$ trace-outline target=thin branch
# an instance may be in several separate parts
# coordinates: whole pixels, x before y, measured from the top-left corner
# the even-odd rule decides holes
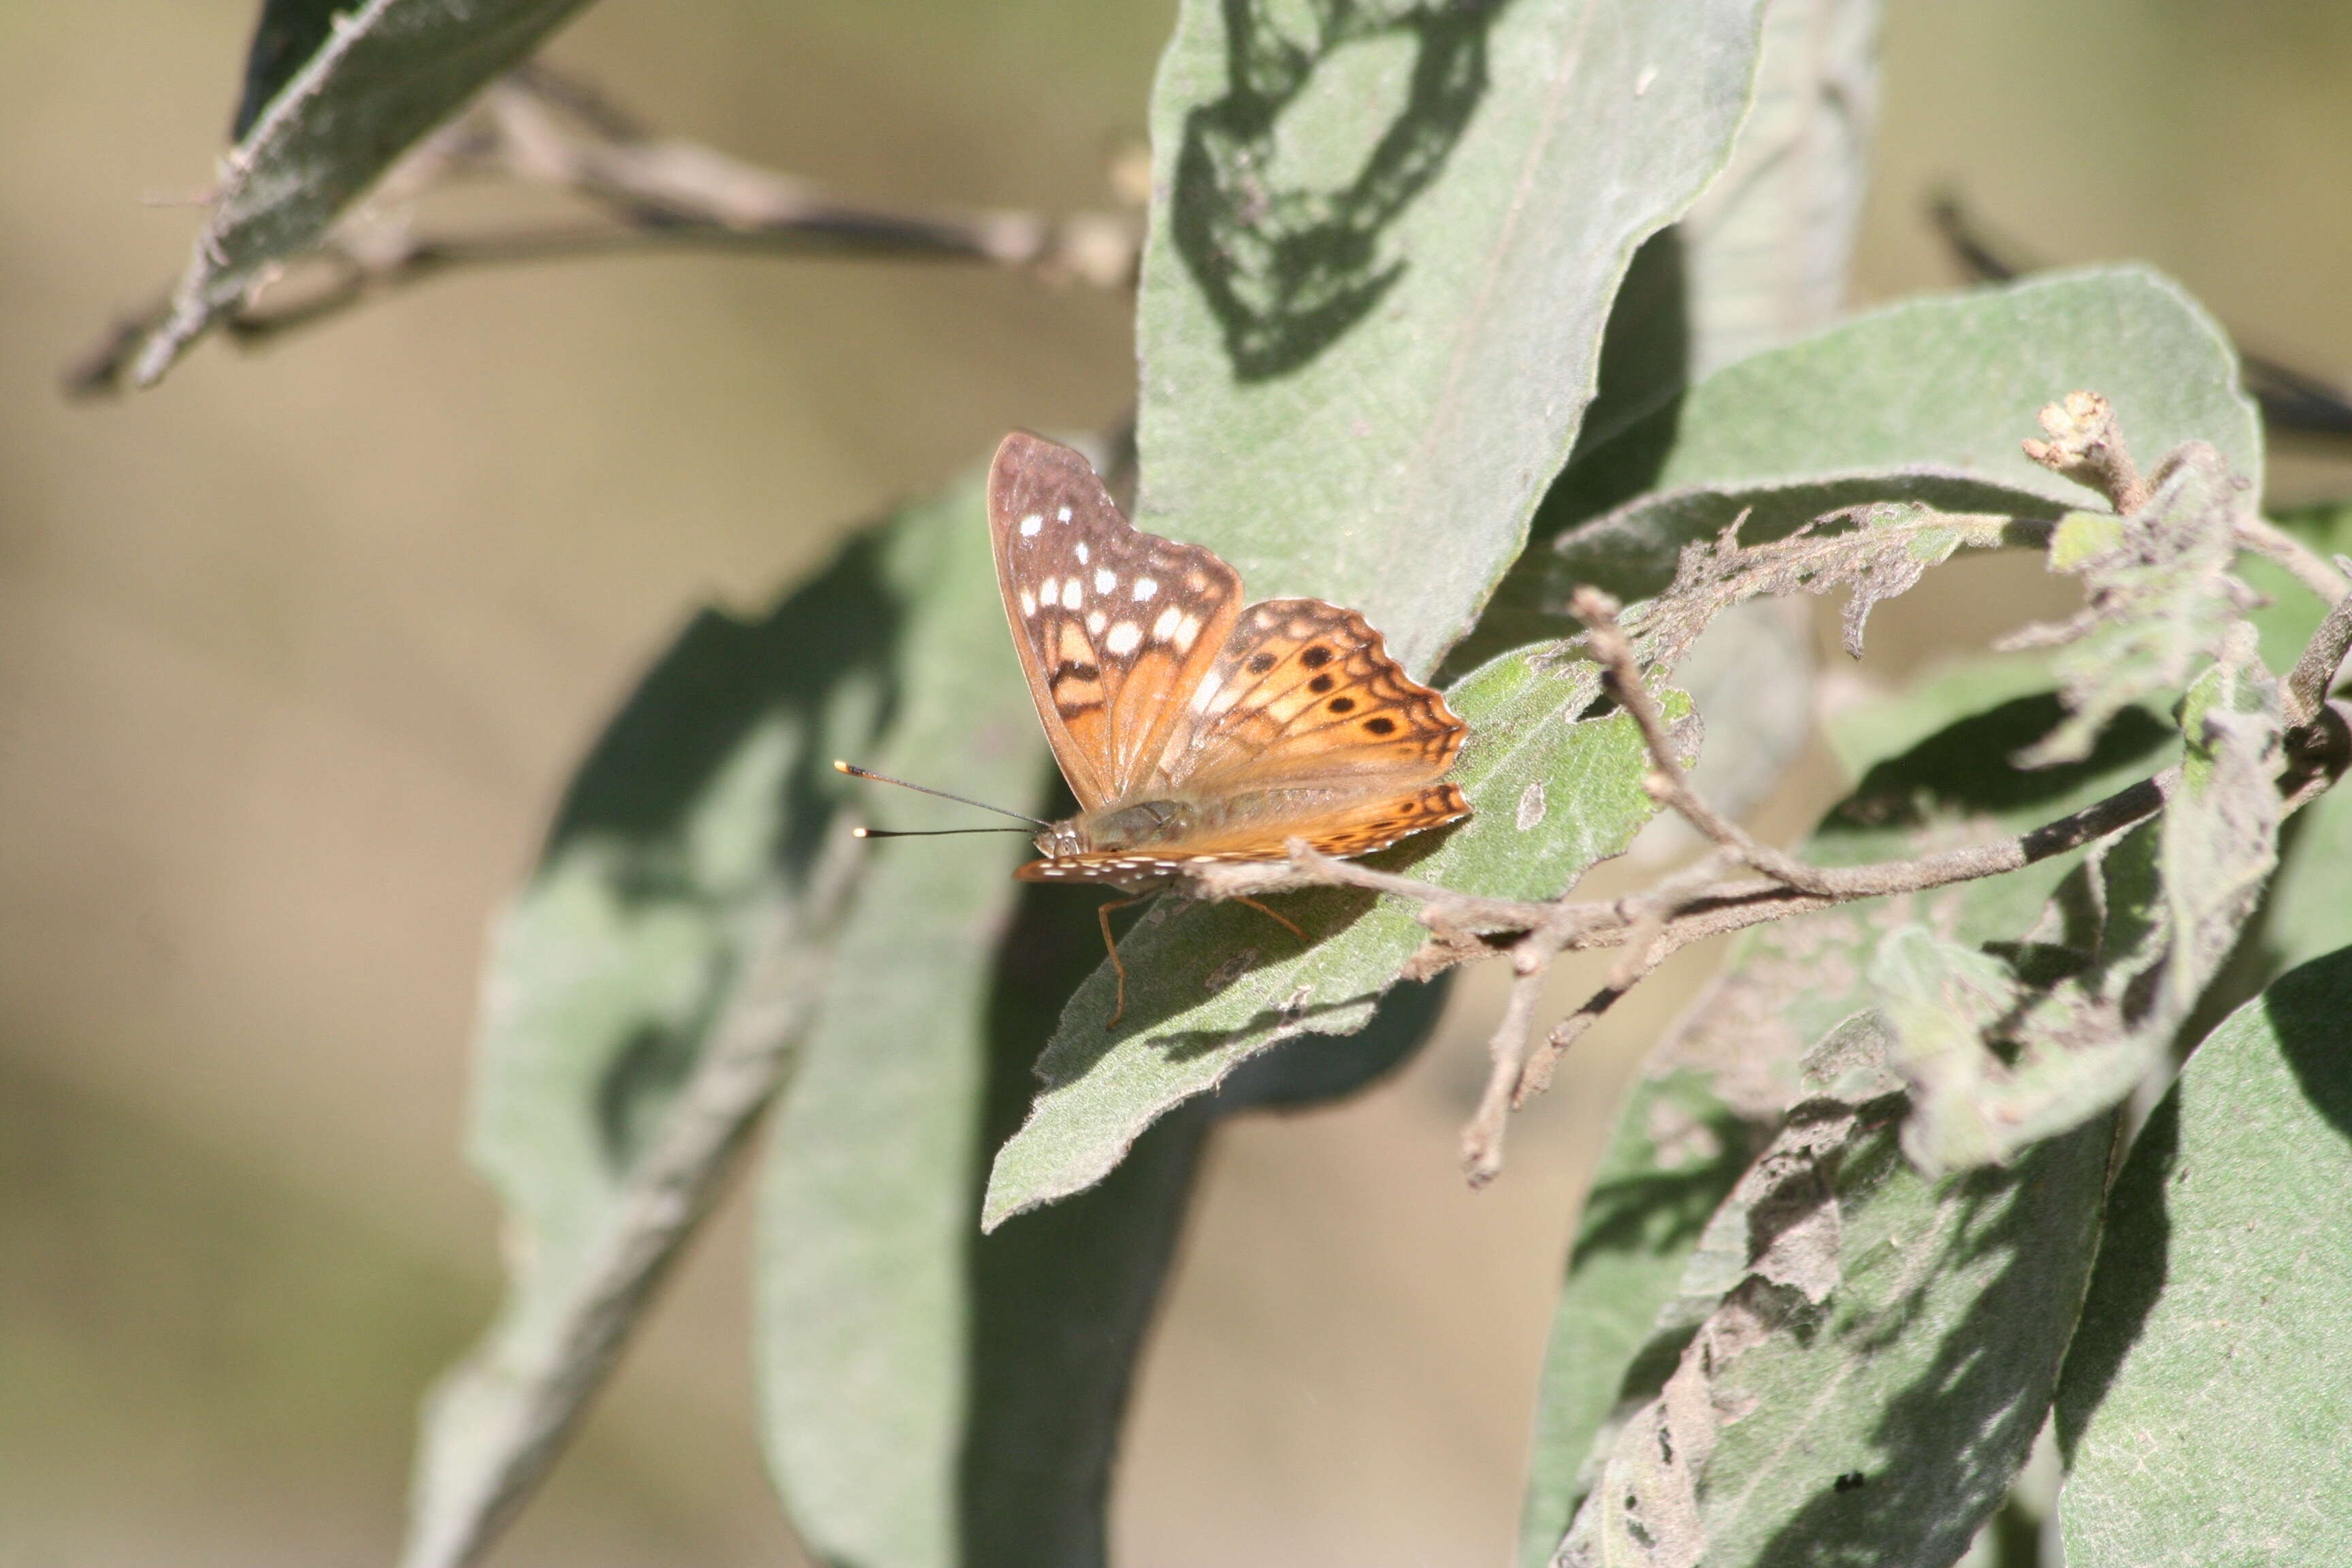
[[[2309,641],[2286,679],[2284,704],[2285,721],[2290,730],[2308,724],[2319,712],[2352,646],[2352,592],[2338,597]]]
[[[1463,1135],[1462,1152],[1465,1173],[1472,1187],[1483,1186],[1499,1173],[1505,1124],[1516,1103],[1516,1090],[1523,1074],[1533,1029],[1534,1016],[1550,964],[1559,951],[1560,942],[1547,927],[1538,926],[1513,947],[1512,961],[1516,977],[1503,1016],[1489,1044],[1490,1074],[1479,1103]]]
[[[348,215],[320,248],[299,258],[224,319],[230,335],[249,344],[317,323],[386,294],[461,268],[667,250],[730,249],[784,256],[975,263],[1027,271],[1049,281],[1112,289],[1131,285],[1142,242],[1139,214],[1085,211],[1058,219],[1016,211],[943,212],[867,206],[835,201],[805,182],[691,142],[650,134],[585,86],[532,64],[495,83],[467,113],[420,145],[388,175],[369,205]],[[408,233],[404,212],[426,192],[484,175],[572,195],[607,213],[607,222],[438,235]],[[120,391],[141,346],[169,313],[169,295],[118,323],[62,376],[68,395],[89,397]]]
[[[2287,570],[2324,602],[2334,605],[2352,590],[2352,578],[2282,529],[2257,516],[2248,515],[2239,518],[2233,527],[2238,546],[2269,559]]]
[[[1801,890],[1824,893],[1830,890],[1812,868],[1758,840],[1708,805],[1691,789],[1662,714],[1644,686],[1631,642],[1617,623],[1615,601],[1595,588],[1580,585],[1571,596],[1570,610],[1589,626],[1588,646],[1601,664],[1612,695],[1638,724],[1654,770],[1646,784],[1653,797],[1675,809],[1717,846],[1760,872]]]
[[[2177,767],[2129,786],[2085,808],[2021,835],[1912,858],[1851,868],[1804,867],[1808,889],[1767,871],[1768,879],[1717,880],[1693,886],[1675,879],[1645,895],[1612,900],[1519,900],[1470,895],[1322,855],[1301,838],[1287,843],[1289,885],[1351,886],[1405,898],[1422,906],[1418,918],[1457,961],[1488,950],[1465,937],[1520,932],[1510,948],[1516,976],[1511,997],[1490,1045],[1490,1077],[1464,1137],[1465,1170],[1474,1184],[1483,1184],[1500,1170],[1506,1113],[1547,1087],[1558,1058],[1607,1008],[1678,950],[1716,936],[1862,900],[1927,889],[2001,874],[2071,851],[2154,815],[2179,784]],[[1546,969],[1561,952],[1627,948],[1604,986],[1551,1032],[1539,1051],[1531,1046],[1533,1012]],[[1744,852],[1727,845],[1722,853],[1747,861]],[[1424,976],[1444,964],[1423,964]]]

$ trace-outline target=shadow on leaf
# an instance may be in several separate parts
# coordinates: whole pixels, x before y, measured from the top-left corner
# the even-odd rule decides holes
[[[1171,209],[1174,244],[1218,321],[1236,378],[1244,383],[1269,380],[1304,367],[1361,321],[1404,274],[1408,261],[1384,253],[1381,237],[1435,177],[1460,140],[1488,84],[1487,33],[1504,0],[1454,0],[1412,5],[1370,0],[1316,0],[1280,8],[1260,0],[1223,0],[1228,89],[1186,116]],[[1366,142],[1351,177],[1335,187],[1280,184],[1284,120],[1320,77],[1373,64],[1365,45],[1401,35],[1415,51],[1395,119]],[[1345,88],[1370,90],[1374,84],[1349,77]]]

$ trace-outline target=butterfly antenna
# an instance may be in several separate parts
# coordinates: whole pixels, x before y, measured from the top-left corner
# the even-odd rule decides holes
[[[1051,827],[1052,824],[1033,816],[947,792],[880,774],[837,759],[832,765],[837,772],[851,776],[895,785],[1013,818],[1041,827]]]
[[[977,827],[939,830],[890,830],[862,827],[852,828],[852,837],[867,839],[916,837],[951,836],[970,834],[1026,834],[1026,829],[1009,827]]]

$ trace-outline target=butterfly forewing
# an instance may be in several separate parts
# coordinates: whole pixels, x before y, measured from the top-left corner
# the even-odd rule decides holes
[[[1055,759],[1083,808],[1091,812],[1129,795],[1167,747],[1169,735],[1189,717],[1185,700],[1221,654],[1240,607],[1239,577],[1212,552],[1145,534],[1127,522],[1082,454],[1018,432],[1001,443],[990,473],[990,516],[1001,590],[1025,676]]]

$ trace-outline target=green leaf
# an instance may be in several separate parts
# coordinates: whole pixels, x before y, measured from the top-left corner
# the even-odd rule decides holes
[[[1548,505],[1538,530],[1549,532],[1591,514],[1595,499],[1655,491],[1560,536],[1552,553],[1529,558],[1537,581],[1514,584],[1510,603],[1561,603],[1573,582],[1592,582],[1628,600],[1650,596],[1670,581],[1680,545],[1714,535],[1746,510],[1745,539],[1770,540],[1829,510],[1871,501],[1915,500],[1950,511],[1997,511],[2047,516],[2082,506],[2087,495],[2021,455],[2038,407],[2073,389],[2096,390],[2112,403],[2135,449],[2154,458],[2193,439],[2215,446],[2226,470],[2259,488],[2263,458],[2255,408],[2237,388],[2234,354],[2217,327],[2177,285],[2140,268],[2116,268],[2043,276],[1997,289],[1906,302],[1855,318],[1791,346],[1754,355],[1706,378],[1675,405],[1580,460]]]
[[[1676,226],[1687,279],[1691,372],[1702,376],[1750,353],[1782,344],[1827,325],[1843,309],[1851,255],[1868,184],[1869,151],[1876,129],[1878,0],[1780,0],[1767,11],[1754,102],[1727,167]]]
[[[230,131],[232,140],[242,140],[268,102],[305,62],[332,36],[338,9],[336,0],[265,0],[247,51],[245,72]]]
[[[1748,101],[1762,6],[1754,0],[1520,0],[1516,4],[1256,6],[1185,0],[1153,94],[1154,197],[1139,300],[1141,527],[1215,548],[1260,597],[1305,593],[1362,610],[1409,669],[1425,673],[1465,629],[1523,542],[1537,500],[1567,455],[1593,381],[1605,313],[1635,246],[1682,211],[1724,162]]]
[[[2012,1169],[1931,1181],[1902,1160],[1895,1134],[1905,1103],[1899,1082],[1871,1058],[1879,1030],[1865,1016],[1836,1032],[1807,1059],[1806,1094],[1708,1230],[1736,1247],[1739,1267],[1654,1401],[1623,1423],[1557,1558],[1566,1564],[1951,1563],[2000,1500],[2042,1422],[2088,1272],[2113,1127],[2103,1123],[2043,1144]]]
[[[318,245],[336,218],[407,150],[457,111],[481,88],[523,58],[585,0],[366,0],[336,16],[322,42],[313,40],[315,10],[275,5],[265,15],[248,68],[248,96],[274,73],[259,69],[265,44],[292,51],[310,41],[300,66],[283,79],[225,160],[207,218],[167,313],[142,346],[133,374],[142,386],[155,383],[184,350],[278,265]]]
[[[500,926],[486,983],[473,1154],[507,1206],[514,1275],[506,1306],[484,1342],[437,1390],[425,1420],[406,1564],[421,1568],[467,1562],[519,1506],[559,1448],[812,1023],[862,848],[847,835],[835,755],[873,755],[894,736],[963,760],[975,787],[1033,787],[1043,761],[1024,693],[1005,659],[978,485],[853,542],[829,569],[755,624],[706,612],[688,627],[617,716],[570,788],[539,870]]]
[[[1724,973],[1657,1051],[1619,1112],[1559,1300],[1547,1356],[1522,1536],[1527,1568],[1547,1563],[1590,1485],[1617,1422],[1654,1398],[1696,1330],[1745,1260],[1693,1262],[1706,1217],[1801,1091],[1801,1062],[1816,1043],[1871,1005],[1865,967],[1883,931],[1918,905],[1956,939],[1988,942],[2023,931],[2069,865],[2063,860],[1908,900],[1874,900],[1759,928],[1741,937]],[[2006,762],[2015,745],[2045,731],[2061,711],[2053,694],[2017,695],[2018,660],[1955,670],[1894,698],[1845,709],[1837,721],[1841,752],[1865,777],[1802,846],[1802,857],[1819,864],[1854,865],[2024,829],[2077,808],[2155,769],[2172,738],[2169,726],[2136,710],[2110,729],[2086,763],[2023,774]]]
[[[1305,946],[1260,912],[1237,904],[1155,903],[1120,943],[1129,976],[1126,1016],[1113,1030],[1113,977],[1100,969],[1072,999],[1037,1070],[1045,1082],[1027,1121],[997,1154],[985,1206],[986,1226],[1088,1186],[1111,1170],[1140,1131],[1180,1102],[1216,1087],[1240,1063],[1278,1041],[1306,1033],[1347,1034],[1360,1028],[1427,934],[1406,908],[1356,889],[1318,889],[1285,897],[1283,911],[1309,933]],[[1579,720],[1600,693],[1597,671],[1582,663],[1554,670],[1517,656],[1464,680],[1448,697],[1472,731],[1454,773],[1475,814],[1447,835],[1412,838],[1380,860],[1453,889],[1507,897],[1547,896],[1568,887],[1597,860],[1620,852],[1655,806],[1641,785],[1647,765],[1638,732],[1627,716]],[[1686,716],[1687,701],[1672,694],[1669,716]]]
[[[2219,1563],[2319,1564],[2352,1561],[2352,1511],[2343,1507],[2344,1434],[2352,1427],[2352,1354],[2342,1328],[2352,1317],[2352,950],[2299,967],[2234,1013],[2202,1044],[2143,1131],[2110,1198],[2105,1243],[2058,1399],[2059,1436],[2071,1469],[2059,1509],[2067,1563],[2074,1568],[2189,1568]]]

